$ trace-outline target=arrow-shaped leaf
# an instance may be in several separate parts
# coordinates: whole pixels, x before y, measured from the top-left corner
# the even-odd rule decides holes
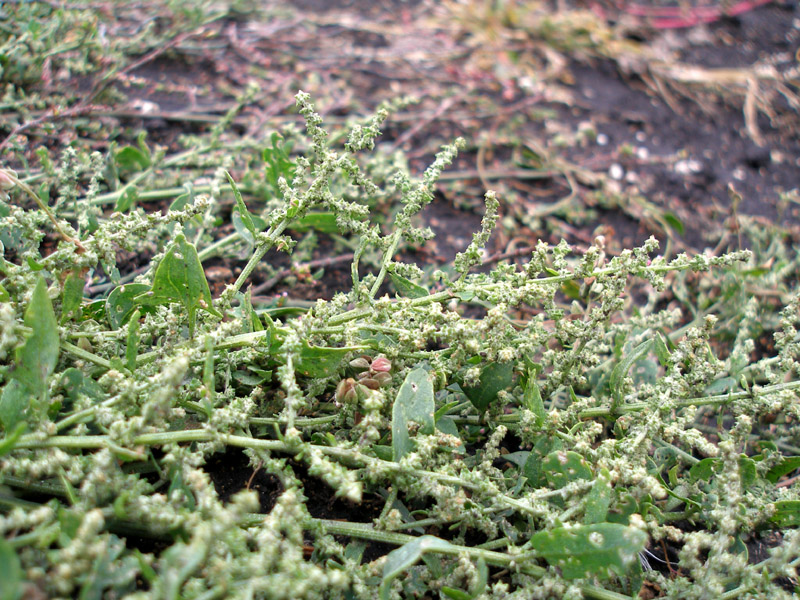
[[[223,317],[213,306],[209,287],[194,245],[188,242],[182,233],[176,236],[156,270],[151,289],[135,298],[136,302],[143,305],[155,305],[173,303],[181,303],[191,315],[198,307],[218,317]]]

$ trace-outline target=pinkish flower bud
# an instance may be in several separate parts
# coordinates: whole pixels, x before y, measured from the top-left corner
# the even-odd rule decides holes
[[[387,358],[382,356],[377,356],[372,362],[370,368],[371,372],[388,372],[391,370],[392,366],[391,362]]]

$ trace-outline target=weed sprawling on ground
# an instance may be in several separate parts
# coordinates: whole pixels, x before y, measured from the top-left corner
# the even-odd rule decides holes
[[[788,476],[800,466],[798,309],[800,298],[790,287],[798,259],[753,227],[751,251],[662,258],[654,238],[616,256],[608,256],[601,237],[584,250],[541,242],[521,264],[483,265],[484,250],[498,217],[499,200],[489,191],[481,229],[455,261],[432,272],[398,258],[433,236],[416,218],[433,199],[436,180],[457,155],[461,141],[445,146],[418,180],[397,161],[370,152],[393,104],[343,134],[331,136],[305,93],[296,97],[307,135],[289,129],[264,148],[239,148],[256,166],[223,159],[209,182],[161,189],[151,182],[220,148],[218,136],[170,157],[141,141],[104,155],[69,150],[56,160],[43,153],[37,175],[0,169],[0,322],[0,530],[1,597],[236,598],[400,598],[432,594],[448,598],[635,598],[647,585],[678,598],[791,597],[800,555],[800,499]],[[334,233],[354,250],[349,283],[327,300],[293,304],[251,295],[250,280],[275,250],[292,254],[316,231]],[[259,493],[244,480],[240,491],[223,499],[205,467],[213,457],[229,457],[243,450],[255,472],[268,475],[275,489]],[[349,507],[378,506],[358,522],[313,517],[306,488],[314,480]],[[203,263],[220,255],[246,257],[241,271],[213,294]],[[125,272],[117,262],[125,251],[145,258],[140,268]],[[144,198],[173,199],[162,212],[141,209]],[[377,201],[394,207],[388,224],[373,215]],[[116,190],[100,193],[107,178],[115,178]]]

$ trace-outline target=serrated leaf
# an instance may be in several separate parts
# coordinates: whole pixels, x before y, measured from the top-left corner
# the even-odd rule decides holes
[[[106,301],[106,308],[105,313],[110,325],[115,329],[119,329],[124,324],[137,308],[138,304],[136,298],[151,288],[147,284],[133,283],[129,283],[117,287],[110,293]]]
[[[623,576],[638,557],[638,553],[644,548],[647,541],[647,535],[642,530],[613,523],[600,523],[586,526],[553,529],[536,533],[530,539],[531,546],[550,564],[560,569],[562,576],[566,579],[575,579],[593,575],[607,578],[613,573]]]
[[[392,437],[393,459],[398,462],[414,448],[414,443],[409,434],[409,425],[413,422],[419,425],[419,433],[430,434],[434,433],[434,390],[428,372],[421,368],[417,368],[410,372],[406,377],[398,392],[393,404],[392,417]]]
[[[22,597],[23,591],[23,573],[20,562],[15,550],[11,544],[3,538],[0,538],[0,598],[7,600],[18,600]]]
[[[617,365],[613,370],[610,379],[610,385],[613,398],[613,407],[619,406],[622,400],[623,383],[632,365],[646,355],[650,350],[653,345],[653,339],[649,339],[639,345],[635,348],[622,360]]]
[[[488,364],[482,368],[478,385],[476,386],[470,386],[462,385],[462,390],[467,397],[478,410],[482,412],[486,410],[489,406],[497,397],[500,392],[511,387],[513,380],[513,374],[514,362],[494,362]]]
[[[384,565],[379,593],[381,600],[388,600],[392,581],[403,572],[416,564],[426,552],[447,551],[452,551],[452,544],[446,541],[431,535],[425,535],[394,550],[387,555]]]
[[[298,363],[295,367],[296,371],[301,374],[308,377],[317,378],[327,377],[336,373],[344,357],[349,353],[359,348],[345,347],[325,347],[313,346],[304,341],[301,349]]]
[[[26,387],[29,392],[37,398],[42,398],[47,390],[49,377],[52,373],[57,363],[59,352],[59,344],[58,325],[44,278],[39,277],[28,306],[24,315],[24,323],[31,331],[23,346],[16,351],[16,365],[12,376]]]
[[[556,450],[547,455],[542,464],[542,468],[546,478],[551,487],[555,489],[560,489],[570,482],[581,479],[591,479],[593,475],[591,468],[581,455],[573,451]]]
[[[392,282],[399,295],[405,297],[413,299],[428,296],[430,292],[425,288],[415,283],[406,278],[394,273],[389,273]]]
[[[190,329],[193,329],[195,310],[201,309],[221,318],[222,316],[214,307],[208,283],[194,245],[187,241],[182,233],[177,235],[156,269],[151,289],[135,297],[134,301],[142,305],[156,305],[174,303],[180,303],[188,313]]]

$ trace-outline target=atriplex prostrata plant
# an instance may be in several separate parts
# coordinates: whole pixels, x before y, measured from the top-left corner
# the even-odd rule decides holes
[[[780,480],[800,465],[797,446],[798,295],[776,317],[775,354],[752,363],[753,342],[740,335],[725,348],[712,314],[686,315],[662,303],[668,278],[716,269],[736,275],[749,252],[659,258],[655,239],[609,259],[600,239],[583,252],[539,242],[527,263],[477,271],[500,205],[489,191],[481,230],[454,264],[425,278],[419,266],[395,260],[401,245],[422,243],[433,235],[415,225],[417,215],[432,199],[436,179],[457,153],[459,142],[444,148],[418,182],[399,170],[392,182],[401,206],[388,233],[369,219],[368,199],[382,193],[360,155],[372,146],[388,110],[351,130],[342,150],[334,151],[306,93],[296,97],[310,139],[305,155],[290,157],[275,138],[264,156],[278,195],[256,212],[228,172],[219,171],[208,195],[186,193],[168,212],[147,214],[117,193],[118,211],[106,217],[97,210],[103,158],[92,158],[87,196],[79,197],[73,155],[52,171],[62,181],[55,210],[18,173],[2,170],[3,201],[0,366],[0,474],[2,598],[42,593],[50,597],[215,598],[397,598],[434,592],[448,598],[633,598],[647,580],[673,598],[788,597],[800,555],[800,498]],[[355,241],[351,289],[315,303],[298,317],[254,304],[247,283],[271,248],[291,252],[297,241],[287,233],[300,222],[332,223]],[[224,242],[248,250],[249,258],[238,277],[214,300],[201,263],[221,246],[207,235],[222,189],[227,184],[235,199],[233,235]],[[255,468],[274,476],[281,495],[266,515],[256,492],[246,488],[224,503],[203,467],[210,456],[242,448]],[[312,518],[303,489],[308,477],[323,480],[333,495],[353,503],[383,497],[381,514],[363,523]],[[155,231],[171,240],[137,278],[116,270],[117,249],[135,249]],[[765,528],[783,532],[783,540],[757,562],[748,560],[746,541]],[[86,276],[103,273],[122,284],[100,288],[108,297],[84,298]],[[116,161],[167,164],[171,160],[130,149]],[[400,547],[370,562],[363,557],[370,540]],[[664,571],[644,568],[648,554],[672,561]],[[757,318],[755,303],[745,312],[741,332]],[[48,231],[59,238],[56,249],[42,244]],[[667,545],[678,550],[678,558],[656,553]]]

